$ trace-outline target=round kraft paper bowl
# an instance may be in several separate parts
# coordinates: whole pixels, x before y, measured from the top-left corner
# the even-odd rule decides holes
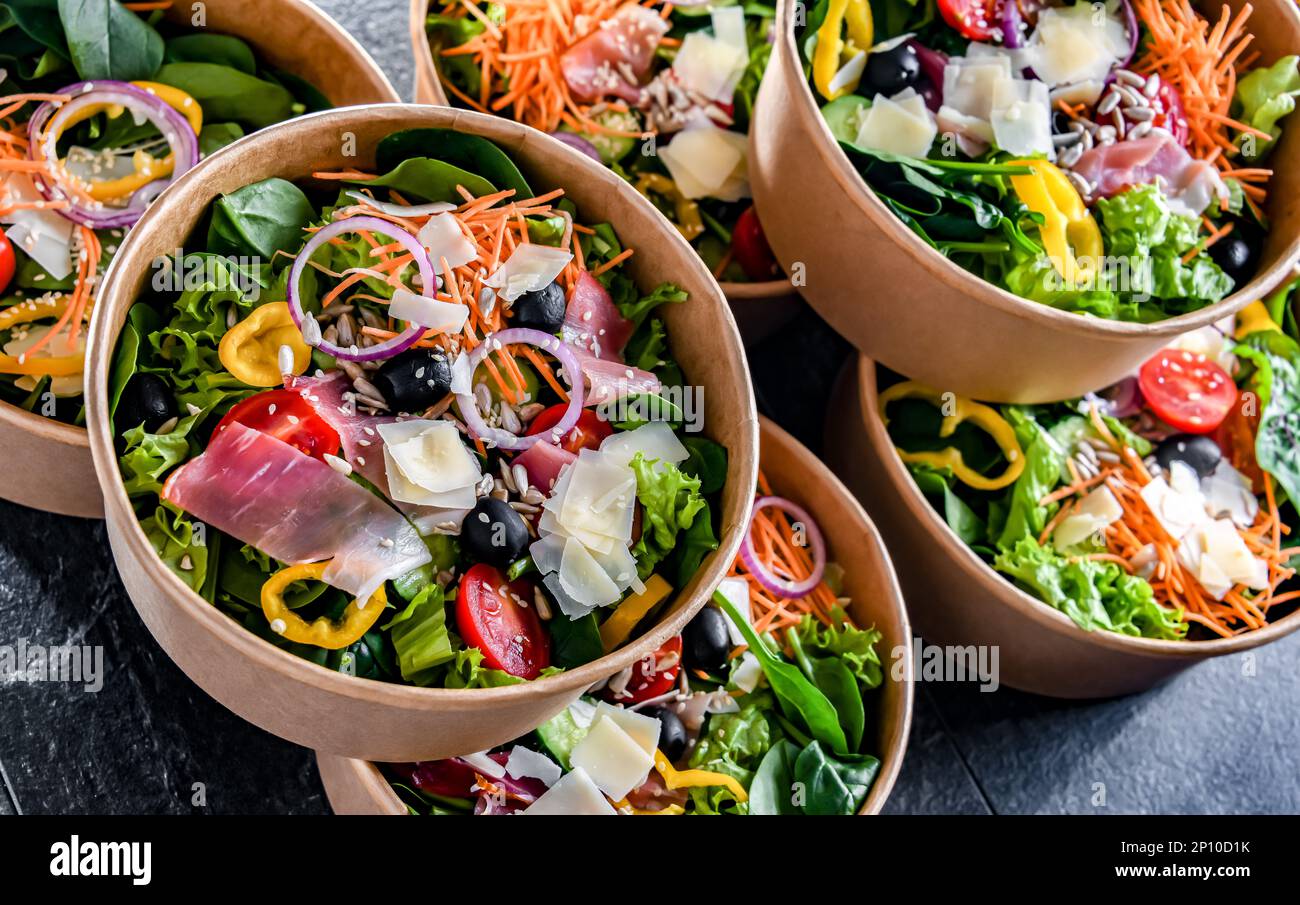
[[[791,436],[765,417],[760,426],[760,462],[774,492],[785,495],[808,509],[824,532],[829,558],[845,567],[845,594],[852,599],[851,611],[856,624],[876,627],[883,636],[878,648],[884,668],[884,680],[877,693],[875,749],[883,765],[860,812],[873,815],[881,811],[901,768],[909,734],[913,702],[912,638],[907,613],[891,561],[877,530],[855,498],[824,464]],[[336,814],[406,814],[407,810],[374,763],[317,753],[317,762],[330,803]]]
[[[991,568],[956,536],[919,490],[895,450],[878,414],[876,365],[864,356],[848,364],[836,388],[826,426],[830,464],[878,521],[896,563],[917,634],[928,644],[998,647],[999,683],[1022,690],[1061,698],[1098,698],[1143,691],[1206,659],[1249,650],[1285,636],[1300,627],[1299,610],[1259,630],[1227,639],[1176,642],[1131,637],[1103,631],[1085,632],[1062,613],[1023,592]]]
[[[639,195],[604,168],[569,153],[563,144],[510,121],[445,108],[393,104],[348,108],[309,115],[240,140],[189,171],[137,224],[114,263],[93,318],[88,377],[88,411],[94,464],[104,494],[109,537],[124,582],[143,620],[168,655],[209,694],[244,718],[284,738],[326,752],[383,761],[421,760],[487,748],[515,737],[560,711],[586,687],[626,667],[678,632],[705,600],[735,555],[746,518],[757,462],[757,423],[743,349],[721,292],[698,258]],[[119,475],[107,407],[108,376],[119,330],[159,256],[184,245],[213,200],[221,194],[269,177],[303,180],[313,171],[372,166],[375,145],[392,132],[419,127],[447,128],[490,139],[507,151],[540,191],[562,186],[589,222],[613,222],[629,247],[654,251],[632,257],[629,270],[642,287],[672,279],[692,297],[665,314],[676,357],[704,393],[704,432],[729,450],[728,480],[721,502],[721,544],[651,630],[629,645],[601,659],[553,677],[511,687],[471,690],[428,689],[347,677],[293,656],[257,637],[196,595],[156,557],[132,512]]]
[[[895,370],[934,387],[989,401],[1035,403],[1074,397],[1122,378],[1177,335],[1235,313],[1285,276],[1300,255],[1300,131],[1286,128],[1267,165],[1275,169],[1267,209],[1273,225],[1256,278],[1217,304],[1154,324],[1123,323],[1065,312],[1017,297],[952,264],[899,221],[865,184],[826,126],[800,63],[793,25],[799,0],[779,0],[773,57],[760,90],[750,140],[749,174],[769,241],[786,273],[803,272],[802,295],[832,326],[866,354]],[[1300,12],[1292,0],[1256,0],[1250,23],[1255,37],[1251,46],[1264,66],[1300,48]],[[1227,4],[1235,13],[1246,0],[1231,0]],[[1198,5],[1219,11],[1219,2]]]
[[[312,83],[336,105],[395,101],[399,99],[391,84],[365,50],[341,27],[313,5],[302,0],[209,0],[204,4],[205,26],[214,32],[238,36],[253,46],[260,59],[270,67],[290,72]],[[0,481],[0,497],[37,509],[68,515],[96,518],[103,516],[102,498],[95,478],[86,430],[44,417],[6,403],[0,403],[0,458],[8,464]],[[194,25],[189,4],[170,7],[165,16],[181,25]],[[294,41],[280,40],[285,35],[295,35]]]
[[[749,343],[755,342],[774,332],[790,320],[798,311],[799,297],[787,279],[745,283],[721,282],[721,287],[732,309],[744,340]],[[444,106],[450,103],[440,77],[437,64],[431,52],[426,31],[426,23],[430,5],[429,0],[411,0],[409,28],[415,63],[414,91],[416,102]]]

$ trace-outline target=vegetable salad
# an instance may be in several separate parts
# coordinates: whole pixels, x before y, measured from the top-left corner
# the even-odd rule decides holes
[[[827,560],[818,524],[796,503],[771,495],[764,477],[741,555],[707,607],[646,661],[635,664],[524,737],[492,751],[432,762],[383,766],[395,791],[413,814],[846,815],[860,811],[880,766],[868,739],[875,692],[883,680],[878,631],[854,626],[838,589],[843,573]]]
[[[430,44],[444,89],[455,103],[512,118],[549,133],[614,169],[659,207],[723,281],[770,281],[780,275],[750,200],[746,163],[746,137],[759,84],[769,57],[774,4],[766,2],[661,4],[656,0],[498,0],[490,3],[452,2],[433,4],[426,23]]]
[[[595,659],[636,636],[717,547],[715,515],[728,464],[724,447],[685,428],[668,389],[686,383],[671,351],[660,306],[686,303],[686,292],[667,282],[644,293],[624,270],[630,255],[609,223],[585,225],[562,189],[536,194],[506,152],[485,139],[441,129],[392,133],[377,146],[377,172],[323,171],[302,186],[274,177],[219,197],[180,268],[206,263],[207,283],[183,292],[154,294],[132,306],[118,344],[110,394],[123,480],[146,535],[165,564],[205,599],[270,642],[331,669],[371,679],[453,689],[520,683]]]
[[[70,423],[83,424],[82,390],[85,331],[97,284],[127,230],[169,183],[206,155],[251,131],[330,104],[315,88],[291,74],[266,67],[243,40],[161,20],[163,4],[79,3],[62,0],[36,0],[7,6],[0,17],[0,277],[0,400]]]
[[[1292,538],[1300,495],[1300,461],[1295,440],[1300,398],[1300,337],[1291,300],[1294,284],[1266,302],[1254,302],[1236,321],[1188,334],[1144,363],[1137,374],[1098,394],[1055,405],[990,407],[906,381],[893,383],[880,393],[881,411],[891,436],[918,485],[955,533],[1005,578],[1070,617],[1080,628],[1170,640],[1228,637],[1255,630],[1295,610],[1300,593],[1295,576],[1300,553]]]
[[[799,36],[813,91],[829,129],[883,203],[921,238],[956,264],[1009,292],[1056,308],[1109,319],[1150,322],[1203,308],[1245,285],[1257,270],[1268,227],[1265,205],[1271,172],[1268,159],[1300,87],[1296,55],[1263,67],[1254,48],[1249,5],[1234,15],[1226,5],[1175,0],[1108,0],[1107,4],[1063,1],[945,0],[920,5],[901,0],[818,0]]]

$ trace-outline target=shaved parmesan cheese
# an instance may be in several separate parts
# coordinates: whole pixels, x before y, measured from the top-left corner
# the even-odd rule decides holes
[[[744,618],[747,624],[752,622],[748,581],[743,578],[731,577],[722,580],[719,584],[717,589],[738,611]],[[731,642],[735,647],[747,643],[746,639],[729,615],[726,621]]]
[[[756,656],[746,650],[741,657],[741,661],[732,674],[731,681],[736,688],[743,693],[748,694],[754,691],[763,675],[762,667]]]
[[[485,285],[497,290],[501,298],[508,302],[512,302],[525,293],[541,290],[554,281],[572,259],[572,253],[553,247],[532,243],[519,245],[505,262],[483,281]]]
[[[475,505],[477,500],[474,486],[441,492],[430,491],[407,479],[386,445],[383,452],[389,497],[395,502],[411,504],[424,507],[432,507],[442,510],[467,510]]]
[[[584,545],[572,536],[565,540],[560,569],[558,573],[560,584],[568,596],[582,605],[593,608],[608,605],[620,599],[618,588]]]
[[[1199,494],[1192,496],[1173,489],[1163,476],[1157,477],[1141,489],[1140,495],[1165,530],[1174,538],[1182,538],[1194,527],[1207,519],[1203,499]]]
[[[1053,543],[1058,550],[1063,550],[1079,543],[1121,518],[1123,514],[1123,510],[1110,489],[1104,486],[1100,486],[1088,494],[1082,501],[1075,512],[1061,521],[1053,533]]]
[[[468,317],[469,311],[468,307],[462,304],[444,302],[424,295],[419,295],[403,288],[399,288],[394,291],[389,308],[389,315],[399,320],[407,321],[441,333],[459,333]]]
[[[8,171],[0,185],[0,211],[14,204],[42,205],[9,210],[0,216],[0,223],[11,226],[5,233],[10,242],[30,257],[55,280],[63,280],[72,273],[72,242],[74,227],[72,222],[57,212],[44,207],[46,203],[26,174]]]
[[[483,776],[490,778],[500,778],[505,775],[506,768],[499,764],[489,756],[487,752],[478,752],[461,757],[462,760]]]
[[[728,46],[736,48],[748,58],[748,49],[745,25],[745,15],[744,10],[740,5],[717,7],[711,10],[711,20],[714,37]]]
[[[547,756],[520,745],[514,745],[505,765],[505,772],[514,779],[533,778],[539,779],[549,787],[555,784],[562,774],[560,766]]]
[[[864,71],[868,56],[867,51],[859,51],[844,64],[833,76],[828,86],[832,96],[842,91],[847,90],[858,84]]]
[[[733,201],[750,196],[747,172],[747,139],[745,135],[720,128],[706,121],[681,131],[666,145],[660,148],[659,155],[680,191],[688,198],[712,197],[727,201]]]
[[[1000,55],[976,58],[953,57],[949,59],[944,69],[943,100],[944,105],[958,112],[983,121],[989,120],[998,83],[1012,79],[1012,70],[1009,58]]]
[[[658,747],[661,730],[661,720],[639,712],[615,706],[601,701],[597,706],[593,721],[598,721],[603,717],[607,716],[625,732],[652,758]]]
[[[1054,106],[1059,102],[1071,105],[1083,104],[1087,106],[1093,106],[1099,100],[1104,88],[1104,83],[1096,80],[1088,80],[1057,87],[1050,90],[1049,95],[1050,103]]]
[[[1042,154],[1051,157],[1055,156],[1052,138],[1050,104],[1047,87],[1043,82],[1035,80],[1008,79],[997,83],[995,90],[994,104],[990,120],[996,145],[1004,151],[1019,156]]]
[[[522,815],[541,815],[618,816],[616,811],[582,768],[575,768],[553,785],[550,789],[523,811]]]
[[[556,514],[559,524],[567,530],[579,530],[629,542],[631,537],[636,486],[635,477],[629,469],[592,450],[582,450],[578,460],[566,473],[569,478],[560,509]]]
[[[417,233],[417,240],[429,251],[431,261],[437,271],[442,272],[441,259],[445,258],[448,266],[453,268],[465,265],[475,260],[479,256],[475,244],[465,236],[454,216],[449,213],[439,213],[430,217]]]
[[[460,440],[460,433],[450,421],[417,420],[378,424],[377,429],[383,441],[383,452],[390,486],[398,476],[428,493],[440,494],[473,488],[482,477],[478,462]],[[461,502],[424,503],[429,506],[464,506]],[[473,506],[472,494],[467,506]]]
[[[673,73],[681,84],[704,97],[723,103],[730,103],[737,85],[748,63],[748,54],[745,48],[719,36],[715,37],[698,30],[689,32],[684,38],[672,65]]]
[[[1234,524],[1229,519],[1219,519],[1204,523],[1200,528],[1205,558],[1212,558],[1225,575],[1235,583],[1243,584],[1256,590],[1261,590],[1267,587],[1268,571],[1266,563],[1252,554]]]
[[[1226,516],[1241,529],[1253,526],[1259,510],[1259,502],[1252,489],[1251,481],[1239,472],[1225,459],[1221,459],[1215,471],[1201,480],[1201,490],[1204,495],[1208,514],[1216,518]]]
[[[1024,63],[1033,68],[1038,78],[1052,86],[1088,81],[1104,81],[1111,68],[1128,54],[1129,41],[1124,24],[1110,15],[1096,16],[1093,4],[1081,3],[1070,6],[1045,8],[1038,13],[1037,26],[1025,48]]]
[[[855,141],[859,146],[922,159],[927,156],[938,130],[928,110],[919,115],[911,105],[911,99],[906,100],[901,104],[877,93],[863,120]]]
[[[461,351],[453,361],[451,369],[452,379],[450,386],[450,391],[455,394],[466,395],[473,393],[473,369],[470,365],[468,353]]]
[[[660,461],[674,464],[686,460],[690,455],[669,425],[663,422],[651,422],[633,430],[613,433],[602,442],[600,452],[612,462],[622,465],[628,465],[637,453],[641,453],[646,461]]]
[[[574,746],[570,758],[573,768],[584,770],[598,789],[611,799],[620,800],[644,781],[653,765],[653,757],[606,713],[598,715],[587,735]]]

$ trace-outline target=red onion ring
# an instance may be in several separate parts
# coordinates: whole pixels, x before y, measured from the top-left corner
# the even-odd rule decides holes
[[[745,567],[766,590],[781,598],[799,598],[811,593],[823,579],[826,563],[826,553],[824,541],[816,522],[806,510],[785,498],[774,496],[764,496],[754,501],[749,526],[742,540],[739,555]],[[814,566],[810,575],[801,581],[791,582],[771,574],[756,554],[752,542],[753,521],[759,511],[769,507],[777,508],[787,513],[804,526],[813,556]]]
[[[928,81],[931,91],[921,91],[929,109],[937,111],[942,104],[943,94],[944,71],[948,59],[946,54],[927,47],[913,38],[907,42],[916,54],[924,78]]]
[[[572,350],[557,336],[529,328],[508,328],[488,335],[469,353],[468,362],[471,374],[490,352],[505,346],[520,343],[534,346],[552,355],[560,362],[570,386],[569,403],[561,419],[548,431],[533,436],[520,436],[487,425],[478,411],[478,405],[473,393],[456,395],[456,399],[462,418],[474,437],[489,442],[502,449],[523,451],[549,436],[562,437],[577,423],[583,409],[582,372],[578,361]]]
[[[173,167],[171,176],[150,182],[133,193],[127,206],[123,208],[105,207],[102,202],[85,202],[71,196],[56,184],[51,185],[44,174],[32,173],[33,184],[47,201],[68,201],[69,207],[58,212],[66,218],[93,229],[123,228],[134,225],[150,202],[164,189],[197,163],[199,158],[198,138],[186,118],[156,96],[129,83],[106,80],[76,83],[62,89],[57,93],[71,95],[73,99],[61,104],[46,102],[38,107],[28,122],[29,156],[31,160],[57,164],[57,142],[63,131],[63,124],[75,114],[90,105],[110,104],[120,106],[149,120],[162,134],[172,151]]]
[[[312,254],[329,240],[343,233],[367,230],[396,241],[412,255],[420,276],[422,289],[427,290],[436,286],[436,279],[426,251],[416,238],[388,221],[375,217],[359,215],[333,221],[316,231],[296,257],[289,276],[286,293],[292,319],[308,344],[335,358],[359,362],[382,360],[398,354],[414,345],[425,332],[425,328],[415,323],[399,335],[379,344],[362,349],[354,347],[342,348],[317,337],[308,338],[302,326],[308,317],[301,305],[299,283]]]
[[[1003,46],[1009,49],[1017,49],[1023,46],[1023,36],[1021,29],[1023,21],[1017,0],[1004,0],[1000,8],[1001,26],[1003,41]]]
[[[1135,376],[1129,376],[1096,394],[1088,394],[1085,399],[1096,404],[1102,413],[1116,418],[1127,418],[1141,411],[1144,401],[1138,380]]]
[[[593,143],[578,134],[561,130],[557,130],[548,134],[552,137],[603,165],[605,165]]]

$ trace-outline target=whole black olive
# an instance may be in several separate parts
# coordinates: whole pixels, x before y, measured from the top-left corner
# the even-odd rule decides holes
[[[1208,436],[1182,433],[1173,435],[1161,442],[1155,451],[1155,456],[1162,469],[1169,473],[1173,462],[1180,461],[1190,467],[1201,477],[1205,477],[1214,472],[1222,457],[1221,450],[1213,439]]]
[[[1242,219],[1233,220],[1234,228],[1231,233],[1210,246],[1208,252],[1212,260],[1230,277],[1238,288],[1248,282],[1256,270],[1263,242],[1263,232],[1254,224]]]
[[[921,72],[919,60],[915,50],[906,42],[889,49],[872,53],[868,56],[862,82],[867,90],[860,92],[869,96],[877,93],[891,96],[916,84]]]
[[[152,433],[172,418],[178,417],[178,408],[166,382],[156,374],[138,373],[132,376],[124,388],[114,415],[115,424],[123,431],[144,425],[146,432]]]
[[[712,607],[704,607],[683,630],[683,661],[691,667],[708,671],[717,669],[725,665],[730,647],[730,639],[726,617],[722,611]]]
[[[641,710],[642,714],[660,721],[660,732],[658,748],[670,762],[676,762],[685,752],[688,742],[687,732],[682,721],[675,711],[663,706],[654,706]]]
[[[553,334],[559,331],[563,323],[566,310],[566,300],[563,288],[555,281],[540,290],[524,293],[513,302],[510,326],[534,329]]]
[[[1051,125],[1053,134],[1063,134],[1070,131],[1070,125],[1074,121],[1072,117],[1057,108],[1052,114]]]
[[[521,515],[513,509],[504,501],[491,497],[485,497],[467,514],[462,525],[460,538],[468,553],[476,560],[503,568],[522,556],[530,541],[529,531]]]
[[[412,413],[422,411],[442,399],[450,390],[452,378],[450,359],[442,349],[429,349],[418,348],[408,350],[386,361],[370,380],[380,392],[392,411]]]

